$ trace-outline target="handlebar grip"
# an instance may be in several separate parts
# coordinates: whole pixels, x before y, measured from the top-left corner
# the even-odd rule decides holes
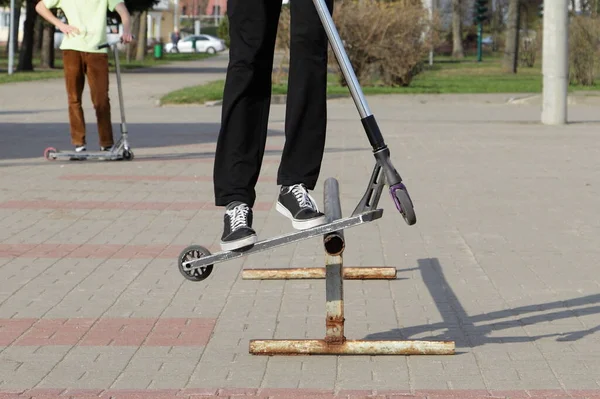
[[[110,47],[114,44],[120,43],[122,40],[122,38],[119,39],[119,40],[111,42],[106,42],[97,46],[98,49],[101,49]],[[136,36],[132,35],[132,39],[135,39],[135,37]]]

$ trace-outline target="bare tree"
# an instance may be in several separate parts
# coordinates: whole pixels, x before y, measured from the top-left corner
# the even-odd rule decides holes
[[[147,15],[149,14],[145,10],[141,15],[140,19],[139,28],[139,32],[137,44],[136,60],[140,61],[144,60],[146,54],[147,38]]]
[[[21,50],[19,54],[19,60],[17,70],[20,71],[33,71],[33,59],[35,24],[37,17],[37,13],[35,10],[36,0],[26,0],[26,17],[24,25],[24,35]]]
[[[40,53],[42,48],[43,32],[43,18],[37,18],[35,23],[34,30],[34,54],[38,54]]]
[[[518,64],[519,32],[520,12],[520,0],[509,0],[505,46],[503,64],[503,71],[511,73],[516,73]]]
[[[136,50],[135,41],[143,40],[140,36],[140,25],[141,11],[135,11],[131,17],[132,23],[131,30],[133,34],[134,34],[136,38],[134,42],[128,44],[126,50],[126,62],[131,62],[135,55]]]
[[[452,56],[455,58],[464,58],[464,52],[462,40],[462,13],[461,0],[452,0],[452,22],[453,44],[453,49]]]
[[[40,60],[40,67],[45,68],[54,68],[55,55],[54,50],[54,26],[48,22],[44,21],[42,31],[42,38]]]

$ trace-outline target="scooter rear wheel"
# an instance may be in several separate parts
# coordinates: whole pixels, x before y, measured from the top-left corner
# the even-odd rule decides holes
[[[52,147],[49,147],[45,149],[44,154],[45,159],[50,161],[55,160],[56,160],[56,155],[57,151],[56,149]]]
[[[213,265],[198,268],[194,270],[186,270],[182,263],[196,260],[202,257],[211,255],[210,251],[205,247],[198,245],[193,245],[184,249],[181,253],[178,260],[179,271],[188,280],[196,282],[201,281],[209,277],[213,269]]]

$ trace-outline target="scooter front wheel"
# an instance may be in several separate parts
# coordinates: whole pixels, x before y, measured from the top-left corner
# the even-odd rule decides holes
[[[125,150],[123,153],[123,159],[129,161],[134,159],[134,154],[132,150]]]
[[[400,183],[390,187],[390,193],[398,210],[401,214],[408,225],[414,225],[416,222],[416,216],[413,205],[412,201],[404,184]]]

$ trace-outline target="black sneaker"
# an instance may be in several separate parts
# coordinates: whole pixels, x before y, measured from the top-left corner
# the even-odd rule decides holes
[[[103,152],[107,152],[112,151],[113,146],[112,148],[112,146],[107,146],[109,147],[100,147],[100,150]]]
[[[323,213],[318,210],[316,203],[303,184],[297,184],[292,186],[283,186],[280,192],[276,208],[278,212],[290,219],[294,228],[300,230],[316,227],[327,223],[327,218]]]
[[[251,209],[248,205],[241,202],[233,202],[226,207],[224,218],[224,229],[221,241],[221,249],[224,251],[232,251],[244,248],[247,249],[251,247],[256,243],[257,239],[256,233],[252,228],[253,214]]]

